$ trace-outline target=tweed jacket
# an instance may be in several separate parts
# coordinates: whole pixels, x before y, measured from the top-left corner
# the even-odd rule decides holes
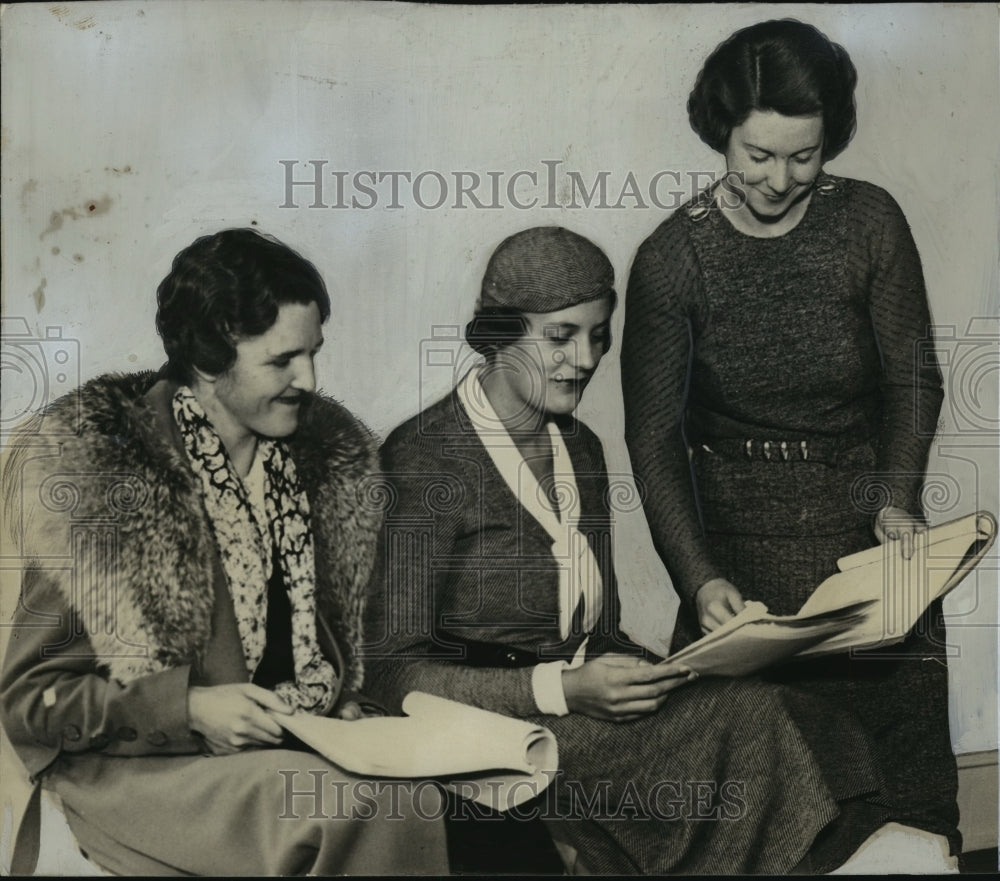
[[[21,590],[0,683],[0,719],[13,746],[34,778],[62,754],[94,751],[111,756],[194,753],[202,748],[187,728],[187,687],[249,680],[224,571],[196,478],[190,468],[170,409],[174,386],[152,373],[101,376],[61,399],[25,427],[10,447],[3,475],[5,514],[23,563]],[[321,649],[339,672],[339,689],[357,689],[363,677],[359,654],[364,586],[371,571],[381,511],[364,492],[377,471],[376,445],[369,431],[338,403],[313,394],[303,406],[299,429],[287,441],[310,505],[316,564],[317,630]]]
[[[381,451],[388,506],[366,608],[366,692],[395,710],[410,690],[422,690],[521,718],[538,713],[530,683],[533,663],[572,657],[585,635],[572,632],[564,641],[559,630],[558,570],[548,533],[522,506],[501,476],[454,392],[391,432]],[[580,531],[585,534],[602,572],[602,612],[587,647],[588,657],[611,651],[634,654],[644,651],[619,630],[620,606],[612,564],[611,499],[620,488],[610,487],[601,444],[591,429],[571,418],[559,421],[579,489]],[[496,664],[472,666],[467,655],[469,641],[510,648]]]

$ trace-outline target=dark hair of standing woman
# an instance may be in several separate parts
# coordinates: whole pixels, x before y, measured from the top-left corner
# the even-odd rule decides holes
[[[773,111],[786,116],[822,115],[824,126],[823,160],[828,160],[839,154],[851,140],[856,126],[855,90],[857,74],[848,52],[812,26],[792,19],[762,22],[737,31],[715,49],[705,62],[688,101],[690,125],[703,141],[718,152],[725,152],[733,128],[743,123],[752,111]]]
[[[284,303],[318,304],[321,322],[327,321],[332,307],[324,282],[313,264],[278,240],[248,228],[226,230],[199,238],[176,255],[170,271],[157,288],[156,325],[169,360],[166,374],[177,382],[191,382],[195,367],[211,375],[223,374],[236,362],[236,341],[265,333],[277,320],[279,309]]]

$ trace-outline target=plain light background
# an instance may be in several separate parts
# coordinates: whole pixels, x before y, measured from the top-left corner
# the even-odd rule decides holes
[[[677,173],[682,184],[664,180],[659,191],[691,191],[690,173],[719,173],[723,160],[701,143],[688,126],[685,102],[703,59],[732,30],[765,18],[793,16],[812,23],[848,49],[858,69],[858,132],[851,146],[826,169],[881,184],[901,203],[919,247],[940,342],[948,399],[930,463],[932,523],[984,508],[997,512],[998,64],[997,10],[994,5],[778,5],[473,7],[341,2],[128,2],[28,4],[3,9],[2,287],[6,353],[33,351],[45,364],[49,383],[4,370],[3,428],[50,396],[106,371],[159,367],[164,356],[153,326],[155,289],[175,253],[200,234],[254,223],[314,260],[330,287],[335,310],[317,366],[320,383],[381,435],[451,389],[457,369],[429,351],[454,351],[454,364],[468,363],[453,338],[470,316],[486,260],[502,238],[528,226],[559,223],[590,237],[607,251],[622,295],[634,250],[670,212],[648,204],[646,186],[658,171]],[[579,412],[604,440],[610,471],[623,483],[616,541],[626,629],[655,648],[668,641],[677,602],[630,495],[615,341]],[[997,569],[995,552],[949,599],[952,737],[958,753],[997,747]],[[296,186],[287,208],[284,159],[301,181],[323,160],[324,202],[336,203],[336,171],[363,205],[371,200],[349,185],[356,172],[438,172],[449,184],[449,199],[440,209],[420,208],[408,183],[400,181],[400,208],[389,208],[389,182],[380,183],[374,208],[314,208],[311,188]],[[610,206],[633,173],[648,207],[626,195],[618,207],[569,207],[571,170],[589,187],[605,171]],[[489,171],[501,179],[501,208],[454,207],[458,171],[480,174],[479,198],[489,203]],[[522,176],[515,195],[538,206],[522,211],[507,198],[506,185],[517,170],[536,173],[537,186]],[[557,162],[556,203],[549,209],[545,161]],[[421,191],[424,204],[437,200],[436,179],[428,175]],[[58,369],[50,362],[58,346],[73,357]]]

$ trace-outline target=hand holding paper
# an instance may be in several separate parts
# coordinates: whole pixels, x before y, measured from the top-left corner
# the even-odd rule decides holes
[[[794,656],[811,656],[890,645],[903,639],[931,602],[952,590],[982,559],[996,540],[997,519],[988,512],[980,512],[919,532],[900,531],[898,539],[887,538],[884,544],[838,560],[840,571],[820,584],[795,616],[771,616],[760,602],[747,602],[744,610],[667,660],[684,664],[701,675],[741,676]]]

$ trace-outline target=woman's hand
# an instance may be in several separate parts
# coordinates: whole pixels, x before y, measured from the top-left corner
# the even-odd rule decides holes
[[[232,754],[248,747],[281,744],[284,729],[269,715],[268,710],[284,714],[291,714],[293,710],[271,691],[250,683],[235,683],[208,687],[189,687],[187,696],[189,728],[200,734],[212,753],[216,755]]]
[[[707,582],[697,591],[695,599],[698,620],[703,632],[708,633],[714,630],[743,610],[745,604],[740,592],[734,585],[724,578],[717,578]]]
[[[569,710],[607,721],[630,721],[656,711],[663,705],[669,692],[696,677],[687,667],[666,662],[653,664],[643,659],[625,655],[605,654],[578,667],[562,671],[562,680],[566,703]]]
[[[361,719],[365,717],[365,713],[360,705],[357,701],[349,700],[338,710],[337,717],[342,720],[353,721]]]
[[[897,507],[888,506],[879,511],[875,518],[874,527],[875,534],[880,543],[884,544],[887,540],[901,540],[901,553],[904,559],[910,559],[913,554],[916,537],[927,531],[927,525],[920,519]]]

